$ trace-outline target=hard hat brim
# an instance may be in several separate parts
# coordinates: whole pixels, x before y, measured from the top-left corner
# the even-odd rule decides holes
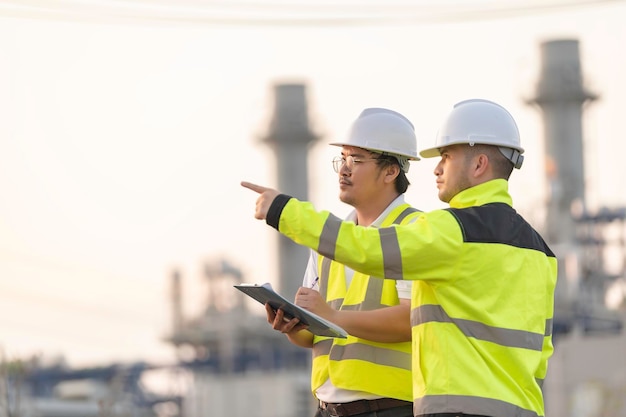
[[[424,158],[430,158],[440,156],[440,147],[435,147],[431,148],[428,148],[421,151],[418,153]],[[486,143],[476,142],[476,144],[486,145],[491,146],[508,148],[517,150],[520,154],[524,153],[524,148],[517,146],[510,146],[510,144],[502,143]],[[452,142],[441,146],[441,148],[454,145],[465,144],[471,143],[467,141],[460,141],[458,142]]]
[[[387,149],[377,148],[378,147],[363,146],[355,145],[354,143],[344,142],[333,142],[328,145],[335,146],[350,146],[368,150],[370,151],[382,153],[390,155],[395,155],[407,158],[409,160],[414,161],[418,161],[421,159],[416,155],[410,155],[405,153],[399,152],[394,152]]]
[[[439,148],[429,148],[423,150],[419,152],[420,156],[424,158],[431,158],[440,156],[440,153]]]

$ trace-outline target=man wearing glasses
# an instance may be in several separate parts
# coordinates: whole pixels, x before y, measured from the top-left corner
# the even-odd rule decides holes
[[[292,343],[312,349],[313,356],[311,385],[313,393],[319,401],[316,417],[345,416],[374,417],[412,417],[410,298],[411,294],[411,282],[382,279],[359,273],[312,250],[302,285],[296,295],[295,303],[343,327],[350,335],[345,339],[323,337],[314,335],[295,319],[285,322],[283,312],[267,308],[267,317],[273,328],[285,334]],[[339,200],[355,208],[346,219],[363,226],[385,227],[395,224],[406,224],[415,220],[419,212],[404,201],[404,194],[410,184],[406,176],[410,160],[418,160],[416,139],[413,125],[406,117],[392,110],[381,108],[367,108],[355,120],[345,141],[330,144],[341,147],[341,154],[333,159],[332,164],[339,177]]]

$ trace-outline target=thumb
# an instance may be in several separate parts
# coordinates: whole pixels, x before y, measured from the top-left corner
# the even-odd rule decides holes
[[[247,188],[260,194],[261,194],[266,191],[270,190],[270,188],[265,187],[251,183],[249,182],[243,181],[239,184],[245,188]]]

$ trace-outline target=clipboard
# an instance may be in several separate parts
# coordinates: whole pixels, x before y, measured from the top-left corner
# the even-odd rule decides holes
[[[308,326],[307,330],[316,335],[341,338],[346,338],[348,334],[344,329],[321,317],[292,303],[276,292],[272,289],[271,284],[267,283],[260,285],[242,283],[244,284],[234,285],[235,288],[264,305],[268,303],[274,310],[283,309],[286,318],[298,318],[301,323]]]

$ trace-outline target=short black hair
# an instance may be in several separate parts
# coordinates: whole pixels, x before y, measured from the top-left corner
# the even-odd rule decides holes
[[[399,169],[399,173],[395,181],[395,188],[398,193],[403,194],[406,192],[410,183],[398,160],[395,156],[387,154],[382,154],[378,153],[376,164],[380,167],[384,167],[393,165],[397,165]]]

